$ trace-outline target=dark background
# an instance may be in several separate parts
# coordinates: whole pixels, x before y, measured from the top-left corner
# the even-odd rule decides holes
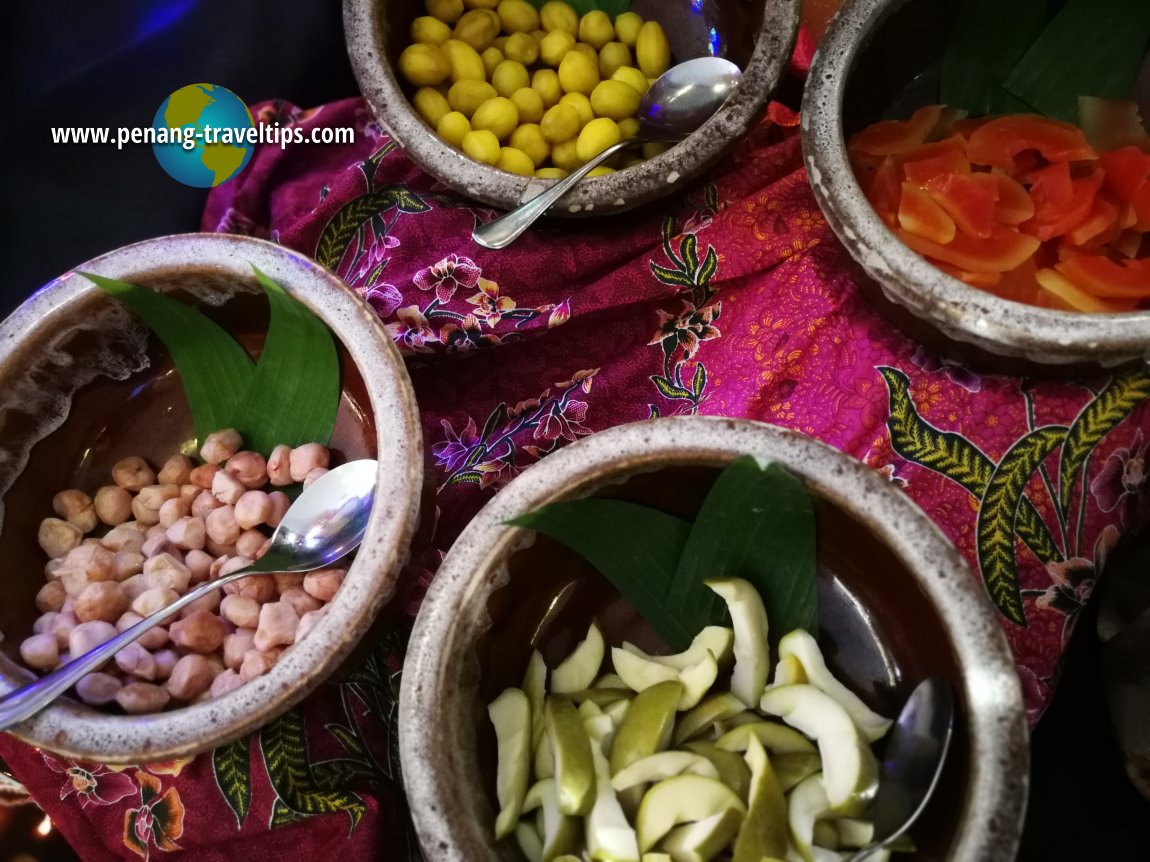
[[[5,4],[0,76],[7,105],[0,117],[0,316],[5,315],[42,283],[100,253],[146,237],[197,230],[205,192],[180,185],[161,170],[148,145],[108,146],[52,145],[49,129],[59,126],[149,126],[159,105],[175,88],[204,81],[229,87],[249,104],[278,96],[305,107],[358,94],[343,45],[340,5],[336,0],[102,0],[96,3],[20,1]],[[1035,732],[1031,798],[1021,860],[1150,860],[1150,807],[1128,783],[1109,727],[1100,677],[1092,612],[1082,620],[1067,657],[1059,694]],[[28,852],[41,859],[72,857],[58,840],[32,838],[31,831],[42,817],[30,809],[22,812],[0,811],[0,862]]]

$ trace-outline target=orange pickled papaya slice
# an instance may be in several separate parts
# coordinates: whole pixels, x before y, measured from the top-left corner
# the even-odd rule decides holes
[[[1085,219],[1065,234],[1065,240],[1074,245],[1081,246],[1112,230],[1117,225],[1118,208],[1099,195],[1095,197],[1091,211]]]
[[[1034,202],[1024,186],[1005,173],[996,169],[989,175],[994,177],[998,190],[998,196],[995,207],[995,217],[999,222],[1009,225],[1017,225],[1028,220],[1034,216],[1035,208]]]
[[[965,155],[965,143],[961,138],[953,137],[944,140],[925,144],[899,156],[903,173],[906,179],[921,186],[934,177],[946,173],[970,173],[970,164]]]
[[[969,272],[1000,273],[1017,268],[1033,255],[1040,245],[1039,240],[1010,227],[996,226],[988,238],[971,237],[959,232],[951,242],[946,244],[936,243],[901,229],[896,232],[906,245],[918,253],[930,258],[947,263]]]
[[[1118,299],[1138,299],[1150,297],[1150,259],[1127,260],[1119,263],[1100,255],[1093,254],[1067,258],[1057,263],[1055,269],[1079,288],[1099,297]]]
[[[1109,152],[1103,153],[1098,157],[1105,172],[1104,188],[1124,202],[1132,204],[1138,192],[1150,181],[1150,153],[1146,153],[1134,146],[1128,146]]]
[[[988,174],[942,174],[928,181],[925,187],[927,192],[954,221],[959,230],[969,236],[984,239],[990,237],[996,225],[995,215],[996,203],[999,194],[997,182]]]
[[[898,222],[901,227],[921,237],[943,244],[948,243],[954,238],[956,231],[955,222],[932,198],[928,193],[913,182],[903,182],[901,188],[901,197],[898,210]]]
[[[1103,179],[1102,171],[1096,171],[1088,176],[1070,181],[1070,196],[1066,198],[1061,173],[1068,167],[1064,164],[1050,166],[1037,172],[1035,181],[1031,187],[1030,193],[1035,205],[1035,216],[1019,226],[1021,230],[1044,241],[1063,235],[1084,221],[1090,214]],[[1043,182],[1047,175],[1060,178],[1048,188]]]
[[[1137,303],[1129,301],[1107,301],[1085,290],[1056,270],[1042,269],[1036,273],[1036,279],[1044,291],[1050,294],[1060,302],[1053,307],[1061,306],[1069,310],[1091,313],[1105,313],[1131,310]]]
[[[1016,168],[1015,157],[1033,149],[1049,162],[1066,162],[1097,158],[1097,154],[1087,141],[1081,129],[1071,124],[1035,115],[1011,115],[993,119],[973,131],[968,139],[967,156],[973,164],[987,165],[1012,171]]]
[[[923,144],[934,129],[941,115],[942,108],[936,105],[919,108],[909,120],[890,120],[877,122],[858,132],[851,139],[847,149],[871,155],[886,156],[907,152]]]

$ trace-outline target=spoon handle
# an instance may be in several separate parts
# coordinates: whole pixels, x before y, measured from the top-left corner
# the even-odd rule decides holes
[[[545,189],[538,195],[490,223],[477,227],[473,232],[473,239],[482,247],[490,249],[502,249],[509,245],[591,171],[622,149],[640,143],[641,139],[633,137],[621,141],[606,149],[566,177]]]

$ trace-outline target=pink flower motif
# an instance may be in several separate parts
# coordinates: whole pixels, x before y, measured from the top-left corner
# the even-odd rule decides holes
[[[470,289],[476,287],[482,270],[471,259],[454,254],[450,254],[432,266],[421,270],[414,276],[414,281],[418,288],[425,291],[434,290],[437,298],[442,305],[448,303],[459,288]]]
[[[570,319],[571,315],[570,299],[566,299],[552,309],[547,325],[549,329],[557,327],[565,323]]]
[[[89,768],[82,767],[70,760],[67,765],[49,756],[43,755],[46,764],[52,771],[66,775],[60,794],[61,801],[75,794],[80,802],[81,808],[92,806],[111,805],[135,793],[136,785],[130,777],[122,773],[112,771],[103,766],[94,765]]]
[[[719,329],[711,324],[721,314],[721,303],[697,308],[689,302],[684,301],[682,311],[677,315],[658,309],[657,331],[650,341],[649,345],[662,344],[665,354],[669,357],[677,347],[682,348],[684,361],[692,359],[702,342],[718,338],[721,334]]]
[[[258,232],[254,221],[244,213],[230,206],[215,227],[215,232],[236,234],[247,236],[256,236]]]
[[[573,441],[578,436],[590,434],[591,430],[584,425],[588,408],[588,403],[576,400],[571,400],[563,404],[557,402],[541,417],[533,435],[535,439],[552,440],[562,439]]]
[[[479,440],[475,420],[469,417],[465,426],[461,432],[456,433],[449,420],[441,420],[441,426],[444,430],[445,440],[432,446],[432,451],[437,464],[444,468],[448,472],[452,472],[463,463]]]
[[[390,283],[381,283],[374,286],[367,288],[362,291],[363,296],[381,318],[388,318],[396,311],[403,299],[401,292]]]
[[[1122,526],[1135,526],[1140,523],[1146,501],[1148,456],[1150,456],[1150,441],[1144,444],[1142,430],[1138,429],[1129,447],[1118,448],[1110,454],[1101,471],[1091,483],[1090,489],[1097,500],[1101,511],[1108,513],[1119,508]]]
[[[397,314],[399,322],[386,325],[387,331],[396,343],[413,351],[428,353],[432,352],[430,345],[438,342],[435,332],[431,328],[426,318],[418,306],[414,305],[398,309]]]
[[[367,278],[376,267],[388,259],[388,251],[399,246],[401,242],[396,238],[388,234],[381,235],[373,231],[368,250],[363,257],[360,267],[352,278],[357,281]]]
[[[516,308],[516,302],[510,297],[501,296],[499,286],[496,282],[483,278],[478,278],[479,293],[467,299],[468,304],[479,306],[474,315],[488,324],[489,328],[494,328],[502,319],[502,312]]]

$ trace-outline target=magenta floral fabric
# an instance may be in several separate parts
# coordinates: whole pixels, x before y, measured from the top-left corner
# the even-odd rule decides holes
[[[998,612],[1015,655],[1032,721],[1038,719],[1057,682],[1058,659],[1115,541],[1147,521],[1150,374],[1138,368],[1092,379],[1043,381],[977,374],[918,347],[878,315],[857,292],[864,276],[832,234],[815,204],[802,168],[796,115],[779,104],[712,177],[648,208],[615,218],[542,224],[505,252],[484,251],[470,240],[471,229],[497,212],[453,193],[412,165],[357,98],[305,112],[279,102],[261,107],[261,122],[356,127],[355,145],[258,150],[246,172],[211,196],[202,227],[265,237],[313,256],[336,272],[375,309],[407,359],[423,417],[433,494],[382,641],[366,663],[347,669],[293,711],[252,736],[167,772],[151,767],[121,771],[57,761],[3,737],[0,752],[87,859],[236,859],[253,846],[295,860],[334,850],[349,858],[419,858],[407,824],[395,746],[394,709],[405,636],[427,585],[462,527],[501,486],[557,448],[615,424],[693,413],[746,417],[797,429],[861,459],[905,490],[962,550]]]

